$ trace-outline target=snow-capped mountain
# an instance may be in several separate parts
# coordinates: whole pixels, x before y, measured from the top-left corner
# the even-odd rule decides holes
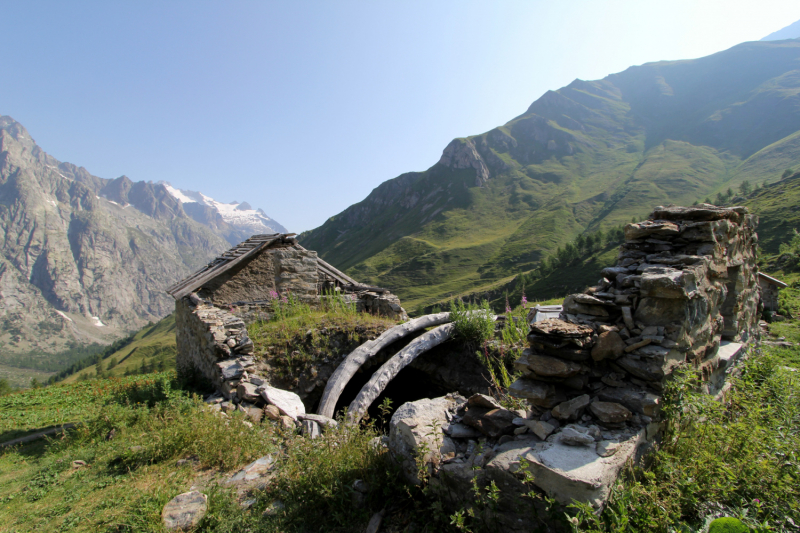
[[[235,202],[223,203],[216,200],[199,192],[179,189],[166,182],[160,182],[172,196],[180,202],[185,212],[199,222],[213,226],[221,221],[243,231],[248,237],[252,234],[267,233],[287,233],[287,229],[279,223],[271,218],[261,209],[254,209],[246,202],[239,203]]]

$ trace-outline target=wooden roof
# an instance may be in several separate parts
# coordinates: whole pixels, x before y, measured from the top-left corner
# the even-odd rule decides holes
[[[180,299],[195,291],[213,279],[240,264],[247,263],[265,249],[278,244],[288,244],[297,249],[306,250],[296,242],[295,233],[289,234],[270,234],[254,235],[245,241],[228,250],[188,277],[166,289],[166,292],[176,299]],[[361,284],[318,257],[318,268],[321,273],[334,280],[344,287],[353,290],[373,290],[386,292],[386,290]]]

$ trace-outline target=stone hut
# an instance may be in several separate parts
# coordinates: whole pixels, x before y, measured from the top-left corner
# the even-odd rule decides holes
[[[318,257],[316,252],[307,250],[297,243],[295,234],[255,235],[227,251],[190,276],[168,288],[166,292],[176,299],[177,370],[186,375],[199,375],[207,379],[229,399],[234,395],[240,378],[254,363],[252,356],[254,346],[247,333],[247,324],[259,319],[270,319],[277,301],[290,298],[313,305],[335,293],[357,306],[357,310],[404,320],[408,318],[397,297],[386,289],[361,284]]]
[[[758,274],[758,280],[761,296],[761,300],[763,304],[764,310],[769,311],[774,313],[778,311],[779,303],[779,293],[780,289],[787,287],[787,284],[775,278],[760,272]]]

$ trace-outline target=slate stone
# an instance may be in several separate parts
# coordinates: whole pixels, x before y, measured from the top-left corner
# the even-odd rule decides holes
[[[514,412],[504,409],[487,409],[480,407],[470,407],[462,418],[463,423],[476,429],[488,437],[495,438],[505,434],[512,434],[515,428],[513,421],[518,416]]]
[[[581,365],[570,361],[564,361],[554,357],[539,355],[532,355],[528,357],[529,368],[539,376],[545,377],[568,378],[578,373],[581,369]]]
[[[299,415],[305,414],[305,407],[298,395],[290,391],[279,389],[267,385],[259,388],[261,395],[266,402],[277,407],[282,414],[290,417],[295,421]]]
[[[611,402],[595,401],[590,404],[589,409],[600,421],[609,424],[621,424],[628,420],[632,417],[632,412],[622,405],[618,403]]]
[[[591,336],[594,332],[592,328],[583,325],[575,324],[559,319],[548,319],[531,323],[530,327],[532,332],[550,336],[555,336],[565,338],[577,338]]]
[[[162,511],[162,518],[165,528],[169,530],[188,530],[197,526],[206,514],[208,508],[206,495],[197,491],[191,491],[177,496],[165,505]]]
[[[612,330],[600,334],[591,352],[592,360],[599,361],[606,359],[616,359],[624,354],[626,345],[621,336],[617,332]]]
[[[560,403],[552,409],[552,413],[553,417],[563,420],[576,420],[581,410],[588,406],[591,400],[588,394],[584,394],[565,402]]]

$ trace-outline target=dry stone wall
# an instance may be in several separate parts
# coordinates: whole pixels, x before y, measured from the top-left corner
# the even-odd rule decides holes
[[[418,482],[411,451],[423,447],[428,451],[430,483],[462,506],[475,477],[481,487],[493,481],[508,488],[508,498],[528,491],[520,481],[520,469],[526,469],[539,489],[566,505],[574,499],[601,506],[625,463],[638,458],[660,432],[659,410],[664,383],[679,364],[690,364],[701,370],[708,392],[718,392],[743,343],[756,334],[759,309],[756,258],[756,218],[740,207],[722,208],[702,204],[691,208],[658,206],[647,221],[627,225],[616,266],[604,269],[598,285],[564,299],[561,317],[531,322],[527,348],[515,364],[522,377],[512,384],[508,393],[527,402],[528,410],[512,411],[479,394],[467,400],[451,398],[421,401],[401,407],[392,418],[388,446],[412,482]],[[519,515],[501,501],[502,513],[498,518],[510,530],[527,531],[534,527],[530,512]],[[425,438],[437,438],[435,445],[423,443],[412,429],[432,417],[443,430]]]
[[[208,304],[193,295],[195,298],[186,298],[176,301],[176,310],[177,370],[180,375],[191,377],[201,376],[207,380],[228,399],[235,397],[235,392],[247,369],[254,365],[253,353],[254,345],[249,337],[243,320],[225,310]]]

